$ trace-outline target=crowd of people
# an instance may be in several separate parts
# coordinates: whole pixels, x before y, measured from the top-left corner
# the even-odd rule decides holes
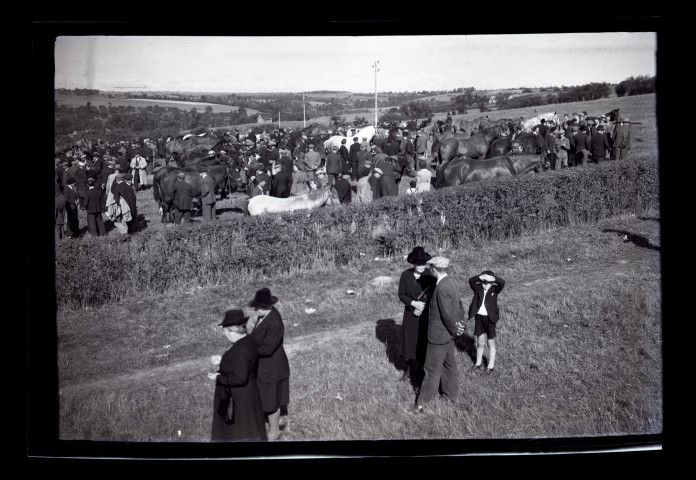
[[[220,151],[209,151],[207,156],[238,170],[249,199],[261,194],[282,198],[306,193],[310,190],[328,185],[336,189],[341,203],[368,203],[383,197],[419,193],[430,189],[434,171],[431,165],[433,141],[437,130],[391,128],[388,132],[379,128],[372,138],[355,136],[356,129],[338,130],[314,134],[300,131],[274,129],[269,133],[256,134],[251,128],[245,134],[235,130],[229,143]],[[87,231],[93,235],[105,235],[105,222],[111,222],[126,238],[135,230],[137,222],[137,201],[134,192],[148,187],[148,176],[154,173],[156,159],[168,161],[164,138],[154,140],[134,140],[115,143],[102,142],[77,150],[73,149],[56,156],[56,235],[58,239],[75,237],[79,231],[78,209],[88,210]],[[531,130],[541,137],[547,161],[553,170],[594,162],[624,159],[631,147],[631,121],[626,117],[619,118],[610,124],[606,116],[588,117],[587,112],[564,114],[563,121],[556,125],[543,120]],[[205,221],[216,219],[214,186],[207,186],[206,193],[200,201]],[[175,218],[176,224],[190,217],[192,197],[187,199],[186,192],[178,192],[174,211],[188,212]],[[333,135],[344,135],[340,145],[325,151],[324,142]]]
[[[564,114],[562,122],[557,125],[548,124],[544,119],[531,130],[542,137],[546,158],[551,168],[555,170],[584,164],[588,162],[598,163],[610,160],[620,160],[626,158],[631,146],[631,123],[628,117],[621,117],[610,123],[609,118],[605,115],[593,118],[589,117],[586,111],[580,113]]]
[[[125,239],[135,231],[138,216],[136,192],[147,188],[147,175],[154,171],[154,161],[157,156],[163,157],[163,149],[157,150],[156,143],[120,141],[117,145],[101,142],[93,146],[87,146],[77,149],[67,149],[55,157],[55,230],[57,239],[78,237],[80,230],[78,212],[83,209],[87,216],[87,230],[90,235],[101,236],[107,233],[106,222],[112,223]]]

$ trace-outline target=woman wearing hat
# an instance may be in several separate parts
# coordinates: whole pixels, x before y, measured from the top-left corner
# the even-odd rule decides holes
[[[213,363],[219,363],[218,373],[209,373],[208,377],[216,382],[214,397],[214,405],[211,441],[260,440],[267,440],[264,415],[257,383],[256,374],[258,363],[258,355],[254,339],[247,335],[246,324],[248,320],[244,315],[242,310],[229,310],[220,324],[223,333],[233,345],[220,357],[213,357]],[[232,418],[227,418],[227,400],[232,402]]]
[[[282,407],[285,411],[289,402],[289,380],[290,372],[288,359],[283,346],[284,332],[284,327],[280,313],[274,306],[279,298],[272,296],[269,288],[262,288],[256,292],[255,296],[249,304],[258,314],[257,318],[253,321],[250,336],[255,339],[259,358],[258,362],[257,381],[264,412],[268,419],[269,427],[268,438],[273,441],[280,436],[280,427],[279,422]]]
[[[416,246],[408,255],[406,259],[413,267],[402,272],[399,285],[398,294],[399,300],[405,305],[402,322],[402,355],[406,363],[405,370],[401,380],[405,381],[410,378],[411,370],[415,370],[424,363],[427,343],[428,311],[428,296],[432,293],[436,280],[427,269],[426,262],[432,258],[421,246]]]

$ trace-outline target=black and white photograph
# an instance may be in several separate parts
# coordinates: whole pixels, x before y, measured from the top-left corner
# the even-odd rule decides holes
[[[658,133],[658,32],[644,28],[554,32],[466,33],[366,33],[276,34],[266,29],[252,35],[125,32],[100,28],[54,29],[51,61],[40,73],[54,76],[47,126],[53,126],[53,167],[46,148],[31,155],[42,202],[32,220],[43,245],[30,253],[28,277],[35,283],[27,301],[30,359],[47,344],[56,350],[28,375],[28,428],[45,430],[57,456],[111,457],[165,457],[255,458],[259,456],[333,454],[430,456],[610,451],[661,451],[663,430],[662,245],[663,224]],[[44,394],[55,398],[55,419],[43,419]]]

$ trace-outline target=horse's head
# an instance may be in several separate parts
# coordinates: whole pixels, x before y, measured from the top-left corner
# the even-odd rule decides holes
[[[616,122],[619,118],[619,112],[620,108],[618,108],[611,110],[612,111],[606,113],[606,115],[609,119],[612,122]]]
[[[227,166],[226,169],[227,175],[226,179],[228,188],[230,192],[237,191],[243,191],[245,187],[241,176],[238,170],[231,166]]]

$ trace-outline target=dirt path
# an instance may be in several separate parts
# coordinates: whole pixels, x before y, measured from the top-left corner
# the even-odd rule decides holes
[[[146,381],[155,381],[162,382],[170,376],[193,375],[204,375],[212,370],[209,355],[147,370],[118,375],[113,377],[66,386],[60,389],[60,395],[76,395],[93,389],[117,390],[126,384],[133,383],[140,383]],[[284,347],[290,360],[297,353],[309,350],[329,343],[339,336],[343,338],[358,337],[362,330],[374,325],[374,321],[366,321],[336,330],[324,331],[288,339],[284,343]]]

